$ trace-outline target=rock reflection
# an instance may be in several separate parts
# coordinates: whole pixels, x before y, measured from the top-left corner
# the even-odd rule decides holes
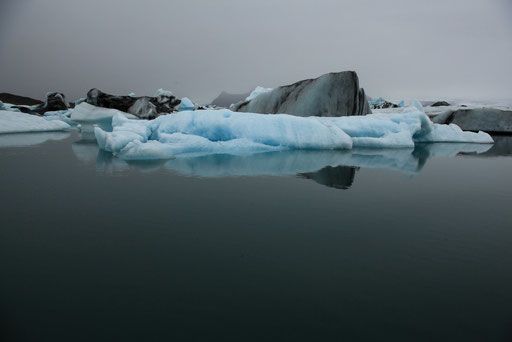
[[[484,157],[509,156],[512,156],[512,135],[494,135],[492,136],[494,143],[490,149],[483,153],[478,155]]]
[[[309,173],[298,174],[298,176],[304,178],[313,180],[317,183],[323,185],[334,188],[346,190],[346,189],[350,188],[354,181],[356,170],[360,169],[359,168],[343,166],[339,166],[335,167],[327,166],[318,171]]]

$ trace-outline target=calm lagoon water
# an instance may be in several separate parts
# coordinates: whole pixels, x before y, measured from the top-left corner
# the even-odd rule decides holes
[[[218,156],[149,163],[126,163],[100,151],[90,137],[66,133],[6,136],[0,139],[0,325],[2,341],[409,341],[510,341],[512,337],[512,193],[510,137],[501,137],[495,146],[478,154],[457,146],[421,146],[412,151],[297,152],[240,157]]]

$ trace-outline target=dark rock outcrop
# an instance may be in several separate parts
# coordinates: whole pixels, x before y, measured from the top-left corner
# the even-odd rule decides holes
[[[17,95],[8,93],[0,93],[0,101],[11,104],[16,105],[22,105],[31,106],[36,105],[43,104],[43,101],[27,97]]]
[[[46,95],[46,99],[45,103],[34,106],[30,108],[21,106],[13,106],[13,108],[16,108],[25,113],[39,115],[44,115],[44,113],[51,111],[55,111],[66,110],[70,108],[70,106],[66,99],[65,94],[58,92],[51,92]]]
[[[69,104],[64,94],[59,92],[52,92],[47,94],[45,103],[37,106],[33,110],[36,112],[43,114],[49,111],[54,111],[65,110],[69,109]]]
[[[161,114],[174,112],[178,110],[178,105],[182,102],[169,92],[158,92],[155,97],[144,96],[140,97],[124,96],[112,95],[104,93],[98,89],[94,88],[87,93],[86,102],[95,106],[107,108],[111,108],[135,115],[140,118],[145,119],[153,119]]]
[[[231,104],[237,103],[242,101],[250,95],[250,91],[249,93],[239,94],[233,94],[223,91],[220,95],[211,102],[211,105],[228,108]]]
[[[484,131],[490,133],[512,133],[512,111],[492,108],[464,108],[445,112],[432,119],[433,123],[446,124],[454,123],[459,126],[462,130],[475,131]]]
[[[284,113],[299,116],[316,116],[333,117],[355,115],[363,115],[371,113],[363,88],[359,88],[359,82],[357,74],[353,71],[344,71],[346,72],[331,73],[325,74],[317,78],[300,81],[293,84],[276,88],[268,92],[264,93],[249,101],[243,101],[236,104],[231,107],[232,110],[240,112],[250,112],[268,114]]]
[[[436,102],[432,104],[431,103],[431,107],[449,106],[450,106],[450,103],[449,103],[445,101],[438,101]]]

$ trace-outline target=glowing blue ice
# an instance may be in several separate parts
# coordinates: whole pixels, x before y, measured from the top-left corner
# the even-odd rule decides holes
[[[485,133],[464,132],[454,125],[449,126],[433,124],[421,109],[421,104],[413,102],[413,107],[405,108],[401,113],[331,118],[327,117],[300,117],[283,114],[272,115],[232,112],[228,110],[209,110],[187,111],[161,116],[152,121],[130,120],[121,115],[113,116],[113,132],[106,132],[99,128],[95,128],[95,134],[100,147],[124,159],[165,159],[183,156],[211,154],[242,154],[258,152],[293,150],[330,150],[349,149],[353,147],[370,148],[413,148],[416,142],[454,142],[493,143],[492,137]]]

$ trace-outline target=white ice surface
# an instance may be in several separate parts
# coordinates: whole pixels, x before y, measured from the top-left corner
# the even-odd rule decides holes
[[[113,132],[106,132],[96,127],[95,132],[100,148],[112,152],[125,159],[167,159],[179,155],[223,153],[237,154],[294,149],[346,149],[352,147],[352,139],[340,129],[331,125],[327,125],[314,118],[304,118],[282,114],[278,115],[265,115],[249,113],[238,113],[227,110],[203,110],[201,111],[187,111],[174,114],[161,116],[152,121],[138,121],[128,120],[118,115],[113,120]]]
[[[136,116],[115,109],[111,109],[100,107],[95,106],[90,104],[86,102],[82,102],[72,110],[70,117],[71,121],[82,122],[93,122],[112,119],[116,115],[120,115],[124,116],[128,118],[136,119]]]
[[[0,133],[10,133],[33,132],[58,131],[66,130],[70,128],[70,125],[60,120],[47,120],[43,117],[19,112],[1,110],[0,113]]]
[[[106,132],[98,127],[94,129],[100,147],[124,159],[166,159],[183,156],[193,156],[209,154],[229,154],[238,155],[262,152],[292,150],[333,150],[357,148],[413,148],[416,142],[454,142],[493,143],[492,137],[485,133],[464,132],[454,125],[447,126],[433,124],[419,107],[409,107],[397,114],[379,114],[331,118],[323,117],[300,117],[283,114],[272,115],[232,112],[228,110],[211,110],[187,111],[161,116],[152,121],[137,120],[129,120],[117,114],[112,121],[113,132]]]

